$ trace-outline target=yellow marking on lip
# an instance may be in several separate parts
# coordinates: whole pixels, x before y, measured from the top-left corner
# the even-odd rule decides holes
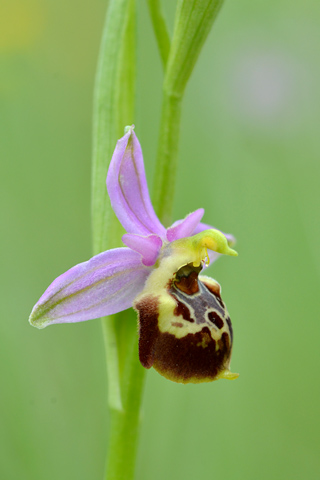
[[[203,336],[202,341],[197,343],[196,346],[199,347],[201,346],[203,348],[207,348],[210,341],[211,340],[209,335],[206,333],[204,333]]]

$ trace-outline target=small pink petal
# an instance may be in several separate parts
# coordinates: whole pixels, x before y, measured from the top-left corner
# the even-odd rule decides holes
[[[171,242],[178,239],[187,237],[192,235],[195,229],[198,225],[204,214],[204,209],[201,208],[189,214],[185,219],[177,221],[170,227],[167,230],[167,239]]]
[[[142,263],[147,266],[151,266],[155,264],[160,250],[162,246],[162,241],[160,237],[156,235],[151,235],[144,237],[139,235],[131,234],[125,234],[122,238],[123,243],[133,250],[137,252],[142,255]]]

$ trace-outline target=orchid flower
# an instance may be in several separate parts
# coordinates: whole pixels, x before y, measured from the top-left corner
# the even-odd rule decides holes
[[[97,255],[86,262],[78,264],[54,280],[33,308],[29,322],[40,329],[52,324],[80,322],[113,314],[132,307],[138,312],[139,334],[139,357],[142,365],[147,368],[153,367],[165,377],[180,383],[196,383],[225,378],[232,379],[238,376],[229,371],[233,336],[230,318],[220,294],[220,285],[214,280],[206,276],[198,276],[202,269],[223,254],[238,255],[231,247],[235,238],[200,222],[204,214],[203,208],[196,210],[166,229],[155,214],[149,195],[141,147],[132,127],[126,127],[126,133],[117,143],[110,165],[107,177],[107,188],[113,210],[127,233],[123,235],[122,240],[126,247],[111,249]]]

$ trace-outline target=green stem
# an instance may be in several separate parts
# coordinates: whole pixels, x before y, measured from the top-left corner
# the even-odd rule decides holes
[[[165,89],[164,88],[163,93],[161,119],[160,127],[158,148],[153,197],[153,204],[160,219],[165,225],[169,225],[171,221],[176,172],[177,168],[180,125],[182,97],[176,95]]]
[[[178,146],[180,129],[181,105],[186,86],[203,45],[211,29],[213,23],[221,7],[223,0],[178,0],[173,35],[169,54],[166,65],[163,87],[162,113],[158,145],[157,161],[154,184],[154,203],[155,209],[161,220],[166,226],[170,223],[178,158]],[[155,28],[156,38],[157,33]]]
[[[108,401],[110,409],[122,411],[123,409],[121,394],[120,375],[120,369],[118,351],[118,342],[116,332],[115,324],[118,320],[117,315],[112,315],[102,319],[102,326],[105,348],[108,383]]]
[[[147,0],[148,5],[151,19],[159,50],[162,63],[164,68],[166,66],[169,55],[170,49],[170,38],[168,30],[164,16],[162,11],[161,6],[160,0]]]
[[[111,417],[111,432],[110,436],[106,480],[130,480],[134,478],[135,467],[140,425],[140,410],[146,370],[140,365],[137,346],[137,341],[135,341],[130,360],[130,368],[126,376],[126,381],[124,385],[123,404],[123,412],[116,409],[110,409]]]
[[[141,365],[139,361],[136,321],[136,313],[132,310],[128,310],[120,319],[118,315],[105,318],[104,323],[107,328],[107,362],[109,362],[108,373],[110,368],[109,383],[109,389],[117,388],[116,377],[116,371],[120,372],[121,399],[122,403],[120,409],[116,402],[109,404],[110,412],[110,426],[106,472],[105,480],[133,480],[135,468],[140,426],[140,410],[146,371]],[[113,341],[118,344],[116,348],[117,357],[109,355],[114,346]],[[113,330],[108,328],[113,321]],[[115,333],[114,337],[110,336],[110,331]],[[118,362],[114,364],[116,357]],[[109,402],[113,399],[109,396]]]
[[[107,249],[119,246],[121,237],[121,227],[113,212],[107,194],[105,182],[109,163],[117,141],[123,134],[124,127],[133,123],[134,119],[135,50],[135,0],[110,0],[101,45],[95,86],[94,105],[92,198],[93,243],[95,254]],[[139,428],[140,407],[144,382],[145,371],[138,361],[136,318],[133,311],[125,311],[102,320],[103,333],[106,350],[108,381],[108,400],[111,420],[105,479],[133,480]]]

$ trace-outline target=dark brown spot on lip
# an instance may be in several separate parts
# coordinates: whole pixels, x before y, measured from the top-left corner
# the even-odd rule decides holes
[[[202,279],[201,281],[205,286],[216,298],[222,308],[225,309],[225,306],[221,298],[220,294],[221,288],[220,290],[220,285],[216,284],[217,285],[212,285],[208,283],[204,282],[206,281]]]
[[[216,295],[211,292],[201,280],[197,280],[199,290],[196,294],[190,295],[186,294],[176,287],[175,283],[173,283],[169,286],[167,288],[168,293],[174,298],[177,306],[173,313],[176,315],[180,313],[185,320],[193,321],[198,324],[206,324],[208,321],[208,311],[216,311],[220,318],[224,318],[226,314],[226,309],[221,307],[221,303]],[[178,305],[180,301],[183,305]]]
[[[220,348],[223,350],[230,350],[230,343],[229,336],[227,332],[223,332],[223,333],[220,340],[218,341],[219,345],[219,349]]]
[[[208,313],[208,317],[210,321],[220,329],[223,328],[224,324],[224,322],[222,318],[215,312],[212,312],[212,311]]]
[[[219,341],[219,349],[216,351],[216,342],[211,338],[209,327],[205,327],[200,331],[195,333],[191,333],[179,339],[172,334],[159,332],[154,348],[154,368],[167,378],[178,382],[185,383],[214,380],[218,373],[225,368],[231,353],[228,341],[228,334]]]
[[[182,276],[174,282],[176,287],[183,292],[189,295],[195,294],[199,291],[198,280],[198,273],[194,271],[193,271],[187,276]]]
[[[231,341],[232,343],[233,339],[233,330],[230,317],[228,316],[226,319],[226,321],[228,325],[230,333]]]
[[[175,308],[174,312],[173,312],[175,316],[178,316],[181,315],[185,321],[194,322],[194,320],[190,315],[190,311],[188,307],[183,303],[177,299],[175,298],[177,305]]]
[[[221,289],[219,284],[217,283],[213,284],[209,283],[207,283],[205,279],[202,279],[202,283],[206,286],[208,290],[216,296],[220,296]]]
[[[171,325],[174,326],[181,328],[183,327],[183,324],[179,322],[172,322]]]
[[[135,308],[139,313],[139,359],[144,368],[152,368],[154,361],[154,346],[156,339],[159,334],[158,323],[159,310],[158,309],[159,303],[158,298],[150,295],[141,299],[135,306]]]

